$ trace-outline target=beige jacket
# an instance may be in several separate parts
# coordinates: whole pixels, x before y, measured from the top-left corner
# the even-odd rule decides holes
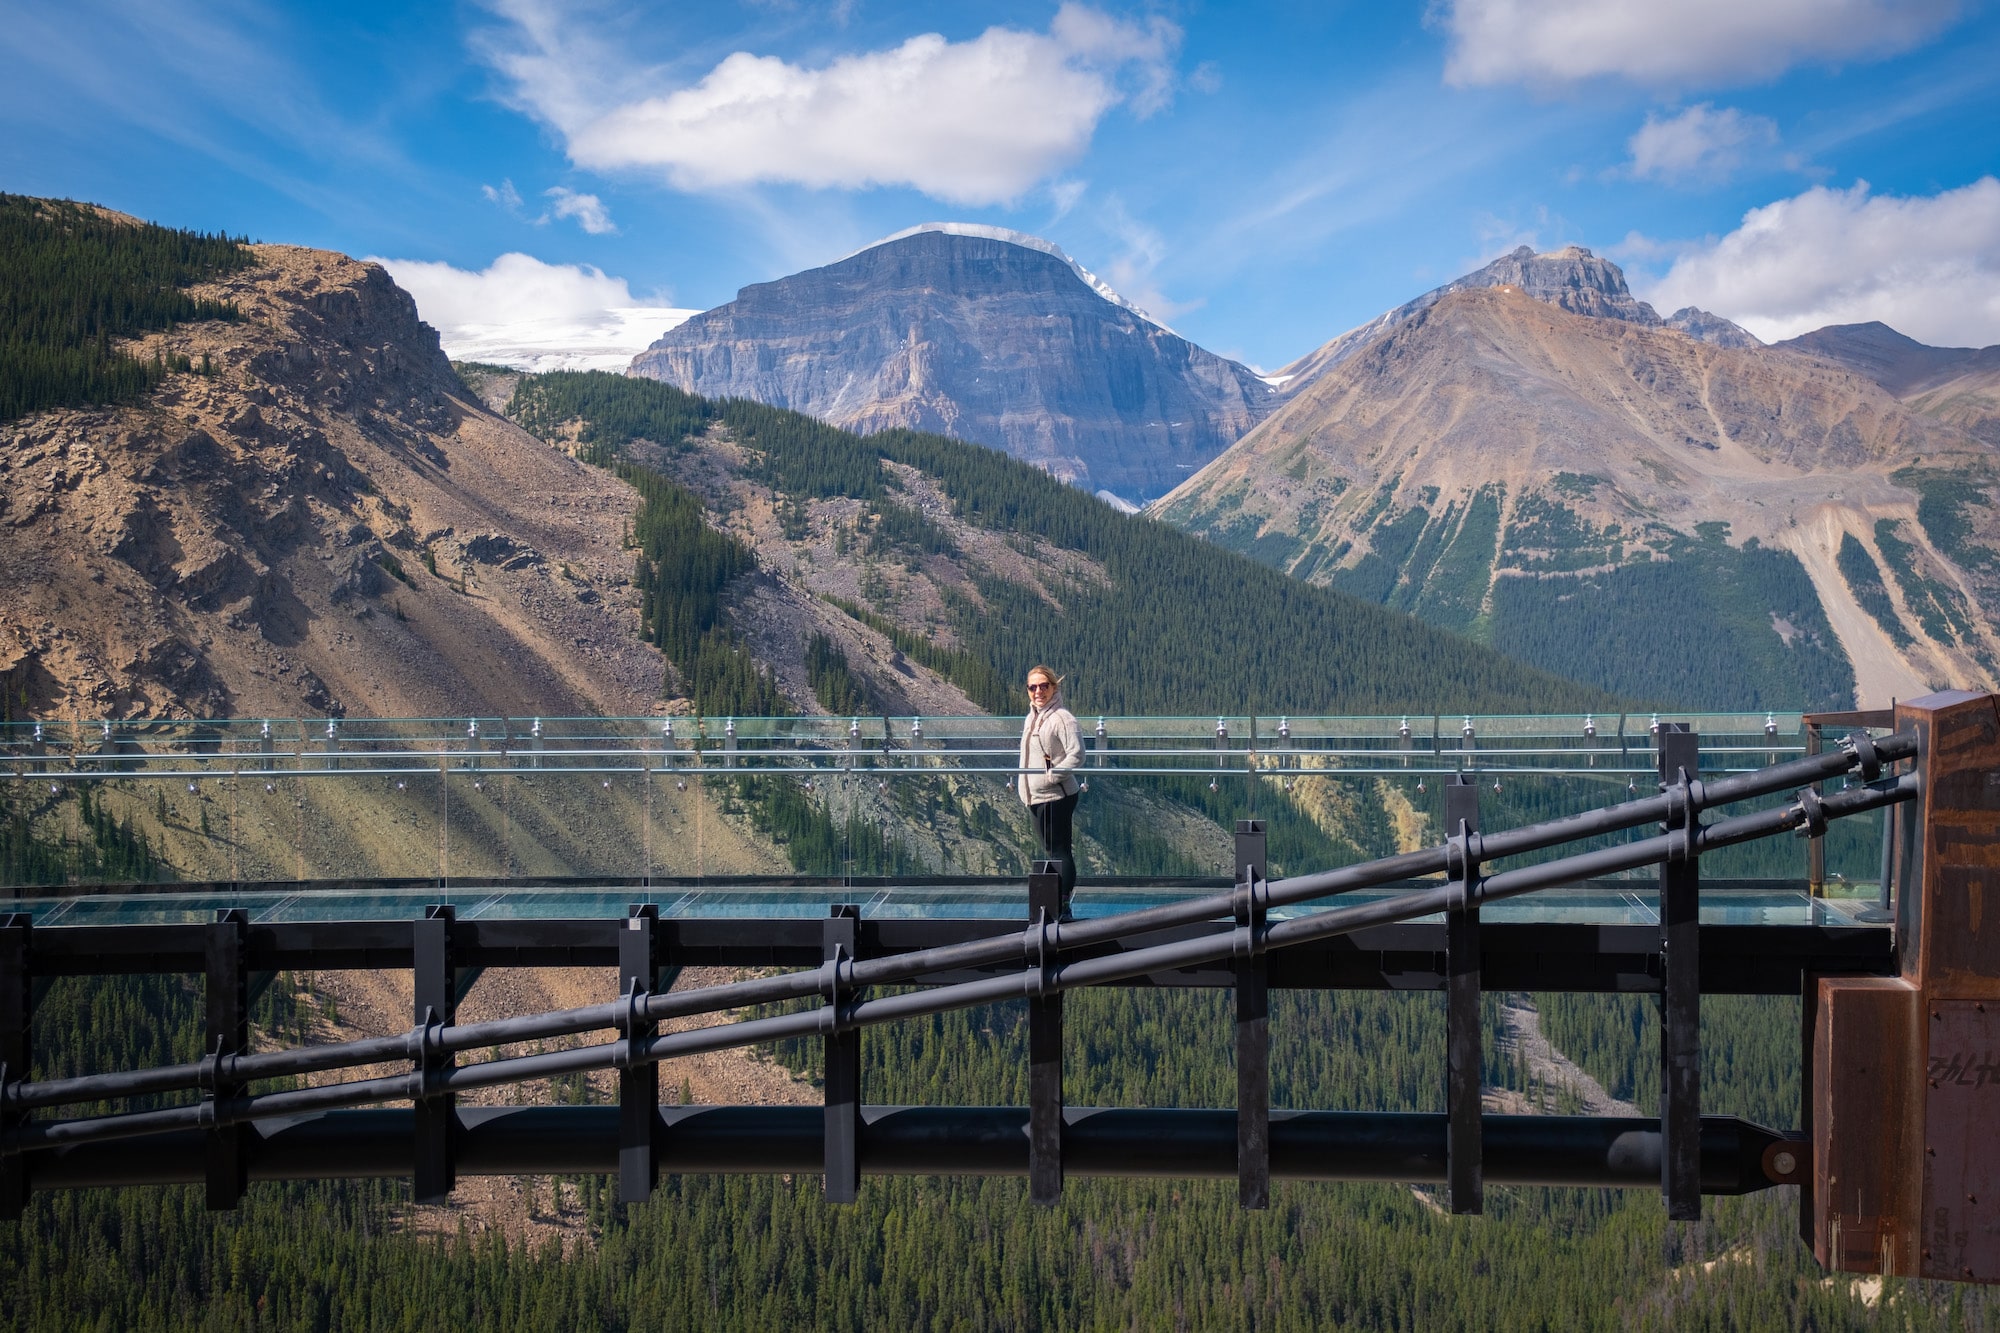
[[[1017,778],[1017,793],[1024,804],[1034,806],[1075,794],[1081,789],[1073,771],[1081,764],[1084,752],[1079,725],[1073,714],[1064,706],[1060,687],[1051,694],[1050,701],[1039,709],[1031,708],[1024,721],[1019,750],[1019,767],[1022,771]]]

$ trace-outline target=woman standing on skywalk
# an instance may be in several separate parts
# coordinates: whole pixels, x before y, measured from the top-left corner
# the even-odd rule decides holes
[[[1061,679],[1048,666],[1036,665],[1025,677],[1029,706],[1020,741],[1017,792],[1029,809],[1037,837],[1046,855],[1060,864],[1061,919],[1068,919],[1077,874],[1073,853],[1073,819],[1081,787],[1073,772],[1082,762],[1083,749],[1079,724],[1062,700]]]

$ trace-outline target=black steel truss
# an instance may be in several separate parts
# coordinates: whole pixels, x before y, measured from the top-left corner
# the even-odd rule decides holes
[[[1239,826],[1237,882],[1225,892],[1098,919],[1059,923],[1053,877],[1037,866],[1025,929],[990,921],[864,921],[848,907],[823,922],[664,920],[641,908],[619,921],[462,921],[442,906],[414,922],[249,923],[237,912],[209,924],[33,929],[23,916],[0,921],[4,993],[31,976],[198,970],[209,979],[209,1054],[196,1064],[34,1083],[22,1077],[31,997],[1,1010],[0,1211],[16,1214],[28,1187],[203,1178],[212,1208],[232,1206],[247,1180],[285,1174],[413,1174],[419,1198],[442,1197],[461,1170],[618,1170],[625,1199],[645,1198],[660,1169],[822,1170],[835,1201],[852,1201],[864,1171],[1025,1171],[1036,1199],[1054,1199],[1065,1173],[1236,1175],[1245,1206],[1264,1206],[1271,1177],[1444,1179],[1454,1211],[1479,1211],[1485,1181],[1662,1185],[1673,1217],[1698,1217],[1700,1192],[1735,1192],[1797,1177],[1799,1158],[1774,1131],[1701,1114],[1693,1069],[1700,992],[1795,993],[1810,974],[1891,969],[1887,932],[1865,927],[1701,927],[1694,914],[1702,852],[1795,830],[1816,838],[1830,820],[1911,799],[1918,779],[1882,771],[1916,755],[1914,736],[1853,737],[1839,750],[1703,784],[1692,734],[1663,734],[1661,795],[1526,828],[1481,834],[1470,787],[1459,791],[1446,844],[1359,866],[1272,882],[1263,878],[1262,828]],[[1648,991],[1662,996],[1663,1111],[1657,1121],[1483,1116],[1477,1112],[1478,997],[1483,989]],[[1444,1116],[1366,1116],[1268,1110],[1268,987],[1445,989],[1452,1071]],[[1240,1106],[1224,1112],[1064,1111],[1060,1093],[1061,994],[1070,988],[1109,984],[1234,987]],[[863,1108],[858,1040],[867,1025],[1018,998],[1032,1006],[1029,1108]],[[410,967],[416,976],[416,1025],[406,1034],[289,1051],[247,1053],[248,978],[257,970]],[[661,1111],[650,1070],[659,1059],[804,1035],[827,1041],[827,1101],[811,1129],[788,1107]],[[613,1003],[470,1025],[453,1021],[463,975],[488,966],[617,966],[624,993]],[[1514,926],[1480,921],[1480,904],[1649,866],[1661,866],[1660,926]],[[463,1091],[603,1067],[620,1070],[622,1105],[579,1117],[552,1107],[524,1120],[453,1105]],[[659,993],[661,967],[716,963],[799,969],[691,992]],[[458,1067],[456,1051],[611,1029],[611,1043]],[[198,1103],[68,1120],[33,1120],[46,1107],[170,1092],[198,1092]],[[660,1020],[816,996],[817,1009],[661,1034]],[[1661,834],[1549,862],[1490,872],[1492,862],[1653,823]],[[255,1091],[259,1081],[400,1060],[411,1072],[295,1090]],[[1383,898],[1273,920],[1270,909],[1442,875]],[[1788,806],[1704,823],[1709,808],[1796,789]],[[521,1126],[545,1123],[573,1142],[526,1144]],[[1853,771],[1863,785],[1822,797],[1814,784]],[[410,1112],[353,1109],[407,1099]]]

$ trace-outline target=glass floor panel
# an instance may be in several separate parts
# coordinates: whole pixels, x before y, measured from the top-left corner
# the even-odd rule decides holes
[[[0,899],[0,914],[27,913],[38,928],[208,922],[219,908],[244,908],[253,923],[414,920],[431,904],[454,905],[460,918],[527,920],[621,918],[633,903],[654,903],[666,919],[822,919],[835,904],[859,903],[864,919],[1023,920],[1026,888],[1016,880],[989,884],[793,885],[530,887],[503,884],[399,887],[379,890],[217,890]],[[1482,920],[1492,924],[1658,925],[1657,887],[1636,879],[1628,891],[1611,881],[1546,890],[1482,907]],[[1705,924],[1755,926],[1861,926],[1874,897],[1812,898],[1802,884],[1795,889],[1708,887],[1701,895],[1700,920]],[[1077,917],[1104,917],[1213,894],[1218,888],[1099,885],[1083,882],[1072,904]],[[1272,919],[1300,916],[1341,906],[1378,901],[1429,886],[1412,884],[1344,894],[1310,904],[1273,909]],[[1442,921],[1439,913],[1418,920]]]

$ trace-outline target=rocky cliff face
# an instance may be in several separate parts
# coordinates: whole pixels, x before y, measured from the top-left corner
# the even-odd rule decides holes
[[[746,288],[735,301],[686,321],[634,360],[630,371],[709,396],[740,396],[804,412],[863,433],[897,426],[932,431],[998,447],[1079,485],[1139,502],[1163,494],[1269,414],[1280,396],[1246,367],[1211,354],[1099,293],[1062,256],[994,237],[925,231],[880,244],[832,265]]]
[[[1648,698],[1688,697],[1697,687],[1649,665],[1683,653],[1712,658],[1730,641],[1753,648],[1731,673],[1767,672],[1777,682],[1763,698],[1838,702],[1848,670],[1869,703],[1944,683],[1990,684],[2000,671],[1993,574],[2000,571],[1989,479],[1994,452],[1957,429],[1908,410],[1871,381],[1821,359],[1694,340],[1643,318],[1572,315],[1563,303],[1601,309],[1600,294],[1545,300],[1499,285],[1443,294],[1308,384],[1278,413],[1156,508],[1163,516],[1306,577],[1406,608],[1538,663]],[[1700,643],[1649,630],[1677,623]]]
[[[0,425],[0,675],[10,716],[446,715],[647,711],[660,696],[658,655],[637,639],[618,534],[635,498],[622,483],[573,461],[481,407],[459,382],[409,299],[378,267],[316,250],[260,245],[256,265],[197,292],[239,304],[241,321],[188,324],[134,346],[138,355],[183,353],[215,373],[173,374],[144,400],[128,406],[44,412]]]
[[[1584,247],[1572,245],[1551,253],[1538,253],[1525,244],[1485,266],[1426,293],[1333,340],[1282,369],[1274,376],[1288,392],[1297,392],[1374,341],[1455,292],[1505,287],[1575,314],[1651,327],[1671,327],[1697,340],[1727,347],[1758,346],[1759,340],[1729,320],[1689,306],[1663,321],[1651,305],[1632,297],[1621,268]]]

